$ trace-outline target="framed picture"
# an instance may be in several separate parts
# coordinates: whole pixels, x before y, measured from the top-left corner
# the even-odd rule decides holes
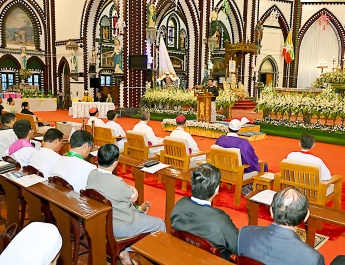
[[[236,71],[236,61],[232,60],[229,60],[229,73],[235,73]]]

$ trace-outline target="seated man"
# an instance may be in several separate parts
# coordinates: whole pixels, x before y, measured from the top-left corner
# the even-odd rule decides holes
[[[219,169],[210,164],[204,164],[194,169],[191,175],[192,197],[184,197],[177,202],[170,216],[171,224],[174,229],[188,232],[206,239],[215,247],[220,249],[222,259],[223,258],[229,260],[231,254],[235,253],[236,242],[238,234],[238,230],[228,215],[222,210],[211,206],[213,198],[218,194],[221,175]]]
[[[311,150],[314,146],[315,140],[313,136],[312,135],[308,133],[304,133],[300,138],[300,143],[301,151],[297,152],[292,152],[288,154],[287,159],[296,161],[301,162],[311,163],[319,165],[321,169],[321,177],[320,181],[326,181],[331,179],[331,175],[330,171],[324,163],[320,158],[315,156],[310,153],[310,148]]]
[[[120,124],[116,122],[118,116],[115,110],[109,110],[107,113],[108,122],[105,125],[105,127],[112,129],[112,133],[114,137],[115,136],[122,137],[126,135],[125,132]],[[124,144],[126,141],[127,140],[123,138],[119,138],[117,142],[117,146],[121,149],[121,148],[123,149],[124,148]]]
[[[98,169],[91,171],[88,177],[86,189],[94,189],[100,193],[112,202],[113,212],[113,223],[114,235],[119,238],[135,236],[143,233],[154,232],[160,230],[166,232],[164,221],[156,217],[149,216],[135,208],[133,203],[137,200],[138,194],[137,190],[133,187],[126,184],[123,179],[112,174],[118,163],[119,153],[118,147],[112,144],[104,144],[98,151]],[[132,264],[129,255],[128,251],[124,251],[120,254],[120,258],[123,264]],[[142,205],[141,210],[145,211],[150,204],[147,202]]]
[[[283,265],[321,265],[325,264],[323,256],[317,251],[302,241],[296,233],[298,227],[302,222],[307,220],[309,216],[309,204],[306,196],[296,189],[291,186],[280,191],[274,195],[270,210],[274,223],[268,226],[246,226],[241,229],[238,238],[236,251],[239,256],[247,256],[268,265],[278,264]]]
[[[62,146],[63,137],[63,133],[59,130],[54,128],[51,128],[44,134],[42,146],[40,150],[36,150],[32,155],[29,164],[34,167],[38,170],[43,173],[44,177],[47,178],[52,176],[51,171],[52,168],[61,157],[62,156],[58,153]]]
[[[186,122],[186,118],[184,115],[180,115],[176,117],[176,121],[177,127],[174,131],[171,132],[170,136],[173,137],[185,139],[187,140],[187,146],[189,150],[189,154],[199,152],[199,150],[198,146],[196,142],[193,138],[189,133],[184,131],[184,129]]]
[[[34,113],[30,111],[30,106],[28,102],[22,102],[21,108],[22,107],[21,113],[29,115],[35,116],[36,120],[40,122],[37,123],[39,127],[48,126],[50,126],[49,122],[48,124],[44,124],[44,123],[39,121],[39,120],[35,115]]]
[[[94,102],[105,102],[105,100],[102,95],[101,92],[98,91],[95,98]]]
[[[156,136],[153,130],[148,124],[148,123],[150,120],[150,112],[148,111],[142,111],[141,116],[141,121],[138,123],[133,127],[133,131],[139,132],[143,132],[147,135],[146,136],[148,143],[149,146],[153,145],[157,145],[162,143],[163,139],[161,138],[156,137]]]
[[[15,142],[11,144],[7,151],[7,155],[11,156],[14,159],[19,163],[20,163],[21,167],[27,166],[29,163],[32,155],[35,150],[34,146],[31,144],[30,140],[33,138],[34,134],[30,122],[26,120],[19,120],[14,123],[13,128],[15,133],[18,138]]]
[[[13,126],[16,120],[16,115],[13,113],[8,112],[0,116],[1,120],[2,126],[0,126],[0,159],[5,156],[7,155],[6,152],[10,145],[18,139],[13,129]]]
[[[61,157],[51,169],[51,176],[58,176],[64,179],[69,182],[69,184],[73,186],[75,192],[80,192],[81,189],[85,189],[89,173],[94,169],[96,169],[96,166],[84,160],[88,157],[93,147],[93,139],[92,134],[88,132],[83,130],[77,130],[71,135],[70,142],[71,150]]]
[[[83,102],[93,102],[93,100],[91,96],[89,96],[89,92],[86,90],[84,93],[84,95],[82,99]]]
[[[90,125],[92,125],[92,121],[94,121],[94,125],[97,126],[105,127],[105,123],[99,118],[98,119],[99,115],[99,111],[98,108],[94,107],[93,107],[89,109],[90,118],[88,120],[87,124]]]
[[[224,135],[220,136],[217,140],[215,144],[224,148],[236,148],[240,149],[242,164],[247,164],[251,167],[244,169],[244,173],[248,173],[256,171],[260,173],[260,165],[258,161],[258,158],[253,148],[248,140],[239,137],[237,133],[242,127],[242,123],[238,119],[234,119],[229,122],[229,132],[226,136]],[[242,193],[246,194],[251,191],[251,183],[242,188]],[[265,165],[265,171],[267,171],[267,165]]]

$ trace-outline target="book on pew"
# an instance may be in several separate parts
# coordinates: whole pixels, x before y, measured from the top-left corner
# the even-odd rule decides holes
[[[160,170],[171,166],[166,164],[160,163],[157,164],[149,167],[144,167],[140,170],[151,174],[153,174]]]
[[[13,181],[26,188],[34,185],[41,182],[45,181],[45,179],[35,174],[27,175],[22,175],[21,173],[17,172],[8,172],[4,174],[3,175],[3,176]]]
[[[267,205],[271,205],[273,200],[273,197],[276,193],[277,192],[267,189],[256,194],[250,198],[250,200]]]
[[[0,161],[0,173],[1,173],[9,171],[14,170],[16,167],[14,163],[10,163],[5,161]]]

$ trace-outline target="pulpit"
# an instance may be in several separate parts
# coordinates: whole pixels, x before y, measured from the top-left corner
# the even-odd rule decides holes
[[[206,122],[208,122],[208,124],[211,120],[211,105],[212,97],[214,97],[212,93],[208,92],[198,92],[196,93],[197,97],[197,121]]]

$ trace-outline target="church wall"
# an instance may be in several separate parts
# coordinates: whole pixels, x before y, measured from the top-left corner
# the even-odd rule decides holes
[[[320,4],[316,5],[316,4],[313,5],[303,4],[302,23],[303,26],[310,18],[312,16],[320,10],[325,8],[335,15],[342,25],[344,25],[345,23],[345,19],[344,15],[345,9],[345,3],[342,5],[335,5],[323,3],[322,5]],[[322,22],[320,26],[325,25]]]

